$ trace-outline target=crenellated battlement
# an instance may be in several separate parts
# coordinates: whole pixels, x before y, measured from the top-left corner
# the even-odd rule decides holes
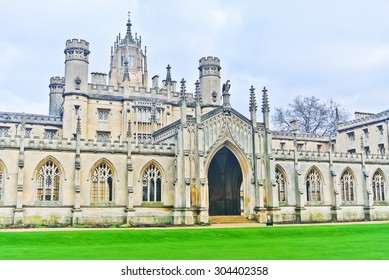
[[[217,57],[207,56],[209,57],[202,57],[199,61],[200,66],[211,65],[219,65],[220,67],[220,59]]]
[[[129,143],[126,141],[121,142],[117,141],[109,142],[98,142],[95,140],[88,140],[80,139],[80,153],[103,153],[128,154],[128,145],[132,145],[130,148],[133,154],[152,155],[166,155],[171,156],[175,154],[174,144],[141,144]],[[44,150],[76,152],[77,142],[75,139],[68,139],[64,138],[60,139],[47,139],[36,136],[32,138],[26,137],[24,141],[24,151],[33,150]],[[19,135],[13,137],[0,137],[0,149],[19,149],[22,142],[21,136]]]
[[[109,98],[116,99],[121,99],[125,96],[132,97],[137,97],[142,98],[146,97],[151,98],[155,98],[159,100],[163,100],[168,102],[170,101],[175,102],[173,101],[179,102],[179,95],[174,93],[169,101],[165,90],[154,88],[150,88],[130,86],[125,89],[124,87],[119,87],[111,85],[96,84],[90,83],[92,84],[88,84],[88,95],[92,98],[98,97],[102,99],[106,98],[111,99]],[[194,95],[189,93],[188,95],[190,96]]]
[[[74,38],[72,39],[68,39],[66,42],[66,49],[72,49],[70,48],[76,49],[80,49],[89,50],[89,42],[83,39],[78,39]]]
[[[14,123],[21,123],[24,121],[25,123],[36,124],[40,124],[58,126],[62,126],[62,122],[61,117],[57,116],[44,115],[34,114],[16,113],[10,112],[0,112],[0,122],[2,122],[7,123],[5,122]]]
[[[296,154],[298,161],[310,161],[315,162],[328,161],[329,163],[330,157],[330,152],[305,151],[301,151]],[[348,153],[336,152],[332,154],[332,158],[333,162],[345,163],[362,163],[362,154],[358,153]],[[295,156],[295,151],[291,150],[283,149],[285,150],[277,149],[273,149],[273,155],[276,160],[294,160]],[[389,155],[369,154],[371,155],[365,155],[365,162],[368,164],[380,163],[381,164],[389,164]]]
[[[63,77],[57,76],[53,76],[55,77],[51,77],[50,80],[50,84],[64,84],[65,82],[65,78]]]

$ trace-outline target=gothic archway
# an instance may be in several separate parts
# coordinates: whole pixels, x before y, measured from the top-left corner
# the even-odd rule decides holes
[[[243,178],[242,177],[242,170],[236,156],[227,147],[223,147],[215,154],[210,163],[208,171],[209,204],[209,215],[241,215],[241,187]]]

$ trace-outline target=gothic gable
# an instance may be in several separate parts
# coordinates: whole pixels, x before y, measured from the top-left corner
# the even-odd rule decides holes
[[[203,116],[202,125],[201,125],[205,135],[204,146],[205,155],[207,155],[217,146],[227,141],[237,146],[246,156],[251,163],[252,156],[252,127],[250,121],[242,115],[233,110],[227,114],[222,111],[224,110],[216,110],[206,115]]]

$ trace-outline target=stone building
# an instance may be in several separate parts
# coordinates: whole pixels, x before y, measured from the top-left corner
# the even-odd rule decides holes
[[[118,36],[111,50],[110,70],[108,74],[92,72],[89,83],[89,44],[86,40],[73,39],[65,42],[65,77],[54,76],[50,80],[50,98],[49,115],[0,112],[0,224],[75,224],[79,223],[182,224],[206,223],[214,216],[238,216],[264,223],[269,215],[274,222],[307,222],[376,220],[389,219],[388,189],[389,159],[385,151],[388,144],[387,113],[359,115],[357,120],[339,125],[337,135],[329,137],[280,132],[270,130],[268,93],[265,87],[262,91],[261,111],[257,112],[256,94],[253,85],[247,93],[250,112],[249,119],[234,109],[230,102],[230,81],[221,83],[221,61],[216,57],[204,57],[199,60],[199,79],[195,83],[195,93],[186,92],[186,80],[174,81],[168,64],[165,79],[159,82],[159,76],[153,76],[148,87],[147,49],[142,47],[141,37],[133,36],[129,17],[125,37]],[[354,132],[354,145],[350,146],[351,132]],[[261,121],[256,120],[260,113]]]

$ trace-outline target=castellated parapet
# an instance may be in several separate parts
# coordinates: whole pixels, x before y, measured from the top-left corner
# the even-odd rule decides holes
[[[106,86],[107,84],[107,74],[105,73],[92,72],[91,74],[92,80],[91,78],[91,83],[97,85],[101,85]]]
[[[76,59],[77,60],[84,60],[88,63],[88,55],[90,54],[89,47],[89,43],[86,41],[82,39],[70,39],[66,41],[66,47],[64,51],[64,52],[66,56],[66,60]]]
[[[220,63],[220,59],[216,57],[209,56],[207,57],[202,57],[199,61],[199,68],[198,68],[200,71],[200,79],[202,76],[209,75],[218,75],[220,79],[220,72],[219,72],[221,69]]]
[[[202,107],[215,107],[220,106],[221,102],[220,72],[221,68],[220,63],[220,59],[216,57],[208,56],[209,57],[204,57],[199,60],[199,66],[200,92],[202,100]]]

